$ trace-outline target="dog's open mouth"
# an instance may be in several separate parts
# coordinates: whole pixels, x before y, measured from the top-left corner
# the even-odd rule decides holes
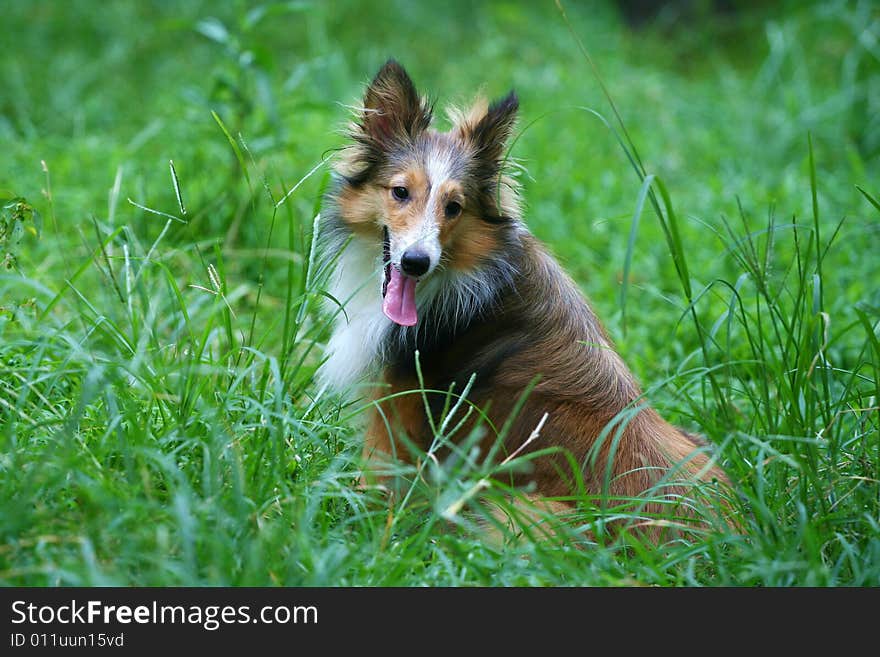
[[[382,290],[383,300],[386,295],[388,285],[390,281],[391,277],[390,246],[390,238],[388,228],[384,226],[383,231],[383,252],[384,274],[384,280]]]
[[[390,248],[390,238],[388,230],[385,226],[384,231],[383,247],[384,279],[382,288],[383,302],[383,313],[392,321],[403,326],[414,326],[418,321],[415,298],[415,291],[418,279],[403,274],[398,267],[391,263]]]

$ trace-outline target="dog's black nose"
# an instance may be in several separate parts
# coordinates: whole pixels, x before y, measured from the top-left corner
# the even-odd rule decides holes
[[[401,263],[401,268],[404,273],[410,276],[416,277],[424,275],[428,270],[430,266],[430,259],[427,254],[419,250],[413,249],[409,249],[402,254]]]

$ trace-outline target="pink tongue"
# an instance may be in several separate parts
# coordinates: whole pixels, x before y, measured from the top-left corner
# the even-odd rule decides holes
[[[413,326],[418,322],[415,299],[415,292],[417,279],[403,275],[395,266],[390,266],[391,275],[383,302],[383,312],[392,321],[403,326]]]

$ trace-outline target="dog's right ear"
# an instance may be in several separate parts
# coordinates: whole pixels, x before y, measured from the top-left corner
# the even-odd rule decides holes
[[[402,139],[412,139],[429,127],[432,116],[432,106],[424,99],[420,98],[414,84],[403,67],[391,58],[382,67],[366,90],[363,102],[363,114],[360,126],[364,135],[373,141],[383,145]]]

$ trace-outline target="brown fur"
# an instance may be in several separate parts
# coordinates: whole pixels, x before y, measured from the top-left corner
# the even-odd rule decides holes
[[[469,271],[476,268],[486,253],[490,253],[498,249],[498,240],[494,231],[487,230],[484,224],[472,213],[464,213],[455,226],[447,232],[441,232],[441,241],[449,254],[449,267],[454,270]]]
[[[560,448],[560,453],[535,460],[532,471],[514,476],[513,485],[533,484],[546,509],[569,510],[571,506],[547,498],[570,498],[577,474],[583,477],[587,492],[604,499],[635,498],[650,493],[644,512],[661,517],[669,508],[663,501],[688,497],[690,479],[726,481],[721,469],[711,463],[694,438],[664,421],[642,398],[642,392],[578,288],[538,241],[520,227],[513,183],[503,173],[505,148],[513,127],[517,102],[513,94],[493,105],[478,101],[470,111],[452,112],[456,124],[448,134],[431,131],[428,104],[419,99],[403,69],[389,63],[367,90],[363,120],[353,128],[355,144],[343,158],[338,171],[349,180],[335,195],[341,221],[353,231],[377,236],[381,226],[398,231],[426,213],[436,214],[446,267],[454,271],[479,271],[491,257],[503,257],[515,272],[512,281],[499,285],[497,297],[477,315],[439,338],[430,338],[430,324],[415,338],[426,389],[445,390],[455,381],[460,391],[472,371],[478,375],[469,400],[486,411],[491,423],[481,445],[485,452],[500,438],[495,431],[506,423],[526,388],[535,385],[503,441],[502,458],[521,447],[546,413],[540,437],[529,449]],[[366,433],[364,460],[376,462],[392,457],[411,462],[427,449],[432,437],[421,394],[387,397],[420,387],[415,376],[413,348],[388,356],[382,376],[385,386],[375,389],[376,409]],[[461,175],[446,181],[431,181],[422,162],[423,153],[454,153],[462,160]],[[462,203],[462,215],[448,221],[442,215],[443,202],[428,208],[426,202],[432,184],[443,184],[444,196]],[[397,185],[408,187],[412,201],[403,206],[392,199],[388,190]],[[428,403],[436,414],[443,405],[442,396],[428,393]],[[569,453],[580,466],[580,473],[573,472],[562,451]],[[419,448],[414,455],[405,447],[402,433]],[[665,476],[671,482],[658,492],[656,486]],[[467,436],[475,418],[459,432]]]

